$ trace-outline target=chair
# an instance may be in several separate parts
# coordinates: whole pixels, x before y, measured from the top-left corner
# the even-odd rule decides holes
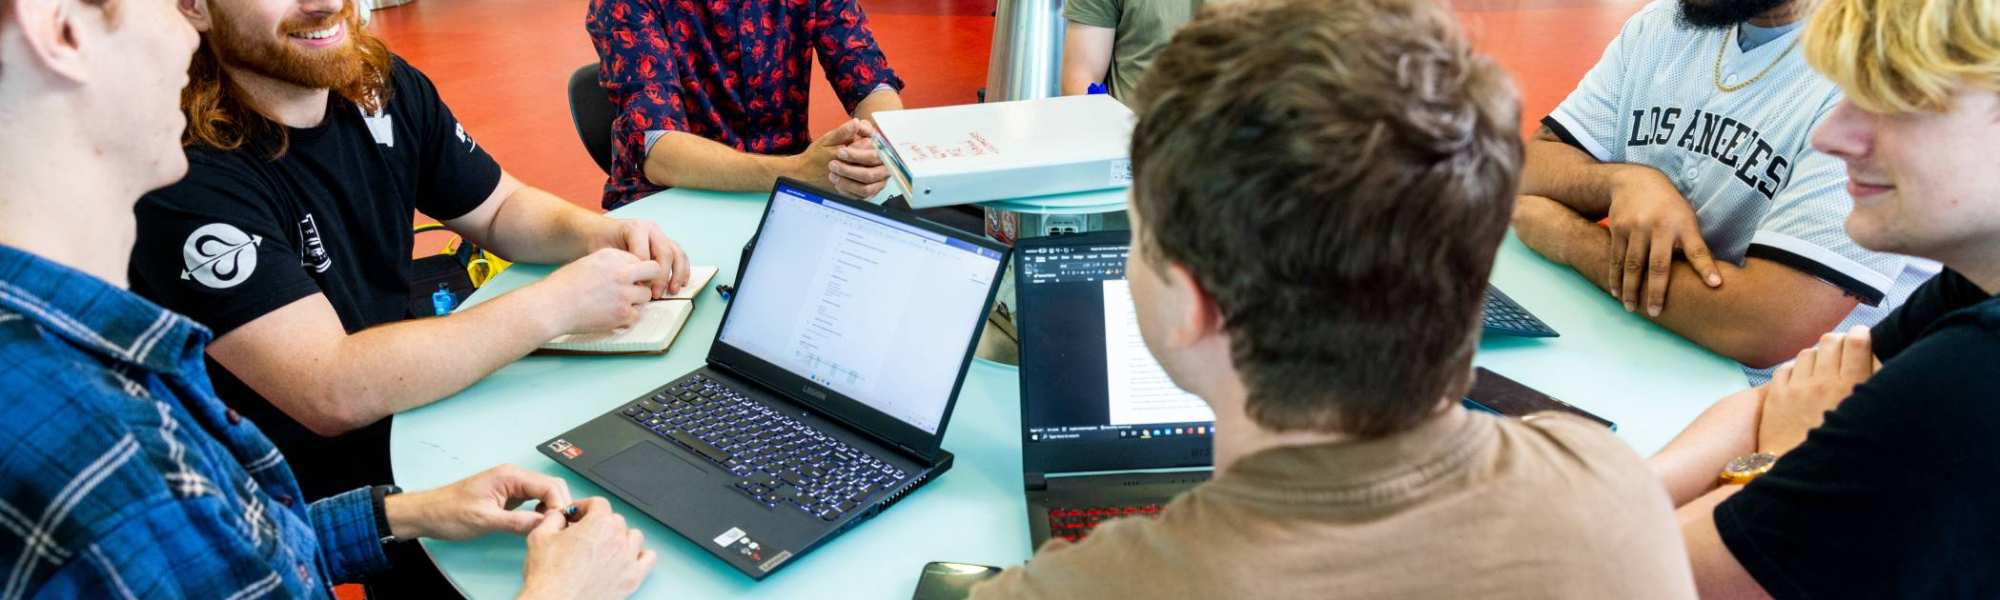
[[[570,77],[567,86],[570,111],[578,134],[585,148],[603,171],[609,176],[612,168],[612,138],[611,127],[616,111],[608,95],[598,83],[600,66],[597,62],[579,67]]]

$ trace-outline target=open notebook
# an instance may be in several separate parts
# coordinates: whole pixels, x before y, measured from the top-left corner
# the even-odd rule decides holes
[[[630,353],[657,353],[666,351],[674,341],[694,309],[694,298],[719,271],[715,266],[697,266],[691,268],[687,284],[677,294],[647,303],[642,309],[642,315],[636,324],[609,332],[592,334],[571,334],[558,337],[540,346],[540,350],[561,352],[607,354]]]

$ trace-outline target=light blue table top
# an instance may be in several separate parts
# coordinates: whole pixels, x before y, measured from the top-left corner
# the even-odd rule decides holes
[[[958,456],[954,469],[892,508],[757,584],[619,500],[612,501],[643,533],[661,558],[638,598],[709,598],[757,595],[772,598],[908,598],[924,563],[935,560],[1001,565],[1018,564],[1030,556],[1021,478],[1017,372],[1011,367],[975,360],[943,443]],[[1747,385],[1737,365],[1633,315],[1578,276],[1533,254],[1510,235],[1500,253],[1493,280],[1509,295],[1564,334],[1553,340],[1494,339],[1481,343],[1477,363],[1618,423],[1620,435],[1644,455],[1658,449],[1713,401]],[[503,462],[565,478],[578,497],[611,494],[539,455],[532,445],[588,420],[701,365],[725,306],[711,286],[697,297],[695,313],[668,354],[653,356],[533,356],[508,366],[460,394],[396,417],[391,440],[392,463],[400,485],[410,489],[434,488]],[[721,267],[717,282],[733,282],[741,248],[757,224],[766,194],[732,194],[671,190],[618,210],[614,217],[653,219],[690,254],[692,263]],[[509,598],[519,590],[525,545],[518,536],[498,534],[463,542],[424,542],[445,573],[473,598]],[[523,264],[509,269],[472,297],[474,303],[542,278],[550,268]]]

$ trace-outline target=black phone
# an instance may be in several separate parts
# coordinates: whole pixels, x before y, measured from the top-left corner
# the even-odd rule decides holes
[[[950,562],[930,562],[924,568],[912,600],[962,600],[968,597],[971,589],[976,584],[997,575],[1003,571],[1000,567]]]
[[[1600,424],[1613,431],[1617,430],[1616,424],[1572,405],[1544,394],[1525,385],[1481,367],[1477,369],[1475,382],[1464,403],[1467,407],[1507,416],[1524,417],[1545,411],[1557,411],[1575,415]]]

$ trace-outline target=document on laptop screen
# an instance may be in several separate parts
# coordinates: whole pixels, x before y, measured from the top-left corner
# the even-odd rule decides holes
[[[1177,387],[1145,346],[1139,328],[1128,282],[1123,279],[1102,281],[1110,425],[1136,425],[1214,421],[1212,409],[1200,398]]]

